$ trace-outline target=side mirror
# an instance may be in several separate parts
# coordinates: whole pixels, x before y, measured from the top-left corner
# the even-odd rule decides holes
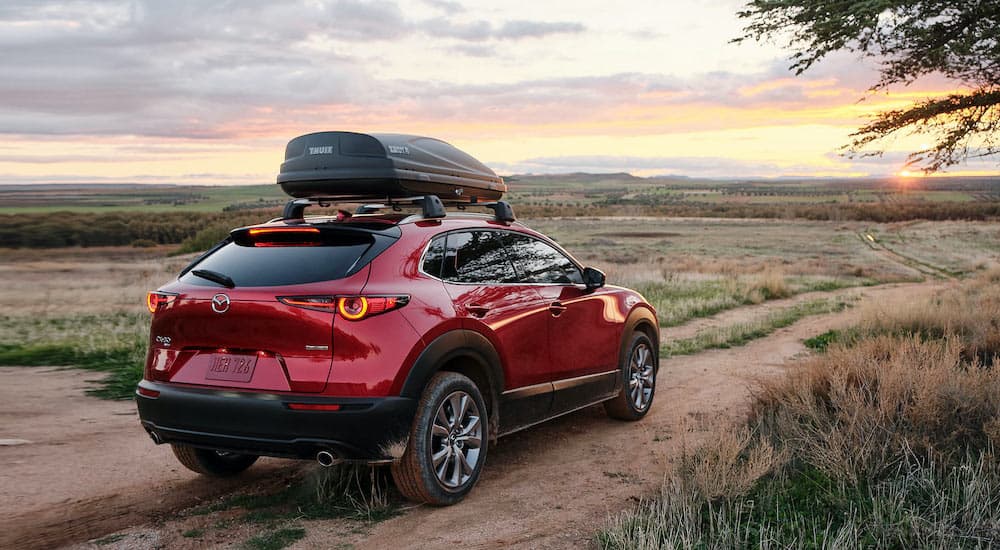
[[[582,272],[583,282],[588,290],[593,290],[604,286],[606,282],[606,275],[601,271],[591,267],[585,267]]]

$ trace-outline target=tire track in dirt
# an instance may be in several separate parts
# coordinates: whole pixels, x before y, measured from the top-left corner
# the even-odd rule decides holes
[[[859,232],[858,237],[868,248],[874,251],[887,260],[900,265],[916,272],[922,275],[929,276],[935,279],[944,280],[953,280],[956,278],[954,274],[945,269],[905,255],[895,251],[877,239],[870,232]]]
[[[858,319],[858,307],[835,314],[810,317],[742,347],[711,351],[663,360],[658,377],[659,388],[653,408],[645,420],[630,424],[609,420],[597,406],[503,439],[490,455],[481,482],[463,503],[447,508],[418,507],[404,515],[376,525],[368,536],[357,543],[358,548],[417,548],[459,545],[477,549],[512,545],[527,548],[578,548],[589,544],[596,531],[603,525],[609,514],[632,507],[638,499],[653,492],[669,470],[670,464],[707,437],[716,422],[732,422],[746,412],[750,390],[756,380],[784,373],[792,359],[807,351],[800,341],[825,331],[850,325]],[[862,289],[863,301],[912,299],[916,295],[942,288],[942,284],[904,284]],[[333,543],[318,536],[307,536],[297,547],[319,547]]]

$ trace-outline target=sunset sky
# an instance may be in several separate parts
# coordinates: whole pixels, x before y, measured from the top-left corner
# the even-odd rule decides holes
[[[867,113],[955,88],[946,81],[925,80],[891,95],[863,97],[877,67],[848,55],[835,56],[799,78],[788,72],[788,52],[773,44],[728,43],[740,33],[739,1],[637,1],[577,0],[573,2],[331,1],[233,1],[229,2],[68,0],[56,2],[3,0],[0,11],[0,183],[67,182],[272,183],[286,142],[297,135],[319,130],[384,131],[430,135],[453,143],[503,174],[626,171],[638,175],[674,174],[701,177],[858,176],[898,174],[908,151],[921,145],[921,139],[900,139],[882,159],[849,160],[836,153]],[[953,168],[950,173],[998,173],[996,159]]]

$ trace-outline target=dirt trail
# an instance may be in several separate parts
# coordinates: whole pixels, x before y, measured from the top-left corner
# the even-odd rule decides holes
[[[666,341],[692,338],[703,330],[752,321],[773,312],[817,299],[851,299],[859,297],[872,290],[872,287],[851,287],[833,291],[817,291],[798,294],[788,298],[771,300],[766,301],[759,304],[748,305],[726,310],[711,316],[693,319],[681,325],[661,328],[661,340]],[[878,289],[888,289],[895,288],[901,285],[910,285],[911,283],[878,285]]]
[[[892,249],[869,232],[859,232],[858,237],[864,244],[887,260],[898,264],[915,272],[920,275],[945,280],[953,280],[956,278],[954,274],[945,269],[903,254]]]
[[[716,420],[736,418],[745,410],[749,388],[755,378],[783,372],[787,360],[805,351],[800,340],[854,321],[858,308],[832,315],[811,317],[745,346],[664,360],[658,378],[658,393],[651,414],[641,422],[630,424],[609,420],[599,405],[505,438],[491,452],[480,484],[463,503],[447,508],[419,507],[349,537],[360,548],[425,548],[457,543],[474,549],[513,545],[531,548],[577,548],[586,544],[610,513],[627,508],[638,498],[653,491],[675,459],[704,438]],[[77,370],[0,367],[0,439],[26,439],[33,443],[0,446],[0,547],[47,547],[86,540],[130,527],[168,520],[173,512],[245,486],[278,484],[300,466],[294,462],[266,460],[235,480],[221,482],[202,479],[178,466],[168,448],[151,444],[138,424],[133,403],[102,401],[83,395],[93,374]],[[783,307],[806,296],[736,310],[669,330],[676,334],[760,314],[762,308]],[[895,285],[854,290],[868,299],[905,299],[941,287],[942,283]],[[297,548],[331,547],[345,541],[343,531],[310,521],[306,538],[295,544]],[[170,524],[145,530],[170,529]]]
[[[287,462],[265,460],[245,478],[225,481],[205,481],[177,464],[168,446],[154,446],[140,426],[133,401],[104,401],[85,395],[85,390],[102,375],[74,369],[27,367],[0,367],[0,444],[0,475],[0,548],[44,548],[87,539],[158,518],[245,485],[250,480],[268,480],[278,468],[288,468]]]
[[[649,493],[663,478],[669,463],[703,439],[716,420],[734,418],[744,412],[753,380],[783,372],[788,360],[806,351],[801,341],[824,331],[852,324],[859,314],[856,308],[833,315],[810,317],[746,346],[665,360],[661,363],[656,401],[650,414],[642,422],[626,424],[609,420],[598,406],[501,440],[490,458],[481,483],[461,505],[445,508],[422,507],[376,526],[358,548],[422,548],[458,544],[464,547],[485,548],[514,545],[530,548],[578,548],[587,544],[610,513],[628,508],[636,498]],[[898,300],[934,290],[942,285],[909,284],[863,289],[865,300]],[[298,547],[305,548],[331,544],[319,535],[305,538]]]

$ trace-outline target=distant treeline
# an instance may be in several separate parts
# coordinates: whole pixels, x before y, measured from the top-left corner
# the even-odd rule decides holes
[[[921,202],[792,204],[786,203],[756,204],[711,203],[675,203],[656,205],[599,204],[589,205],[515,205],[515,213],[522,218],[568,217],[583,216],[641,216],[800,219],[823,221],[868,221],[876,223],[886,223],[916,220],[940,221],[947,220],[1000,220],[1000,201],[978,202]]]
[[[206,247],[225,236],[231,228],[260,222],[278,215],[278,210],[258,210],[217,213],[181,212],[159,213],[147,212],[91,213],[59,212],[49,213],[0,215],[0,247],[15,248],[29,247],[38,248],[112,246],[132,245],[141,246],[190,242],[201,236],[203,241],[215,238]]]
[[[214,213],[184,212],[162,213],[140,212],[96,214],[68,212],[0,215],[0,247],[13,248],[31,247],[38,248],[181,244],[181,252],[192,252],[206,249],[226,235],[231,228],[262,222],[280,214],[276,209],[242,210]],[[801,219],[828,221],[866,221],[882,223],[916,220],[1000,220],[1000,201],[985,202],[951,202],[783,204],[677,203],[658,205],[514,205],[515,213],[522,219],[554,217],[595,216],[645,216]]]

